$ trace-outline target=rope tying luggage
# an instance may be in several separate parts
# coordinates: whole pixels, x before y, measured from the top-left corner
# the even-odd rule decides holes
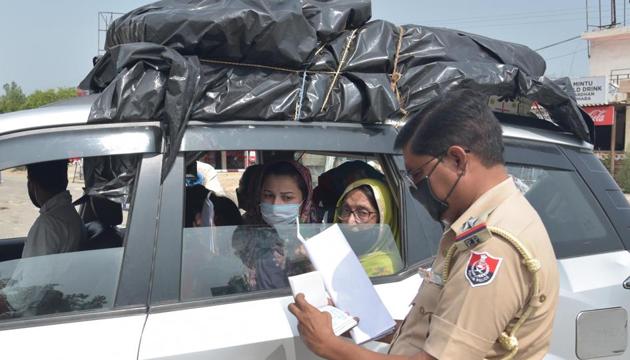
[[[400,108],[400,110],[403,115],[403,120],[408,114],[403,105],[403,99],[398,88],[398,81],[402,78],[402,74],[398,70],[398,65],[404,32],[403,26],[399,26],[399,34],[397,44],[396,51],[393,64],[393,68],[392,72],[390,76],[391,80],[390,86],[396,97]]]
[[[348,38],[343,52],[342,57],[334,74],[334,76],[330,86],[324,99],[321,109],[324,110],[328,103],[331,94],[341,71],[341,69],[345,62],[351,45],[356,35],[357,29],[354,29]]]

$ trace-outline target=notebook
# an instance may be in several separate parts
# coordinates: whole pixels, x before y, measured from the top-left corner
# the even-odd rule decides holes
[[[392,332],[396,324],[378,295],[374,287],[338,225],[334,225],[307,240],[301,236],[298,222],[297,227],[297,237],[303,244],[311,262],[320,275],[326,290],[336,307],[351,316],[359,319],[358,324],[350,332],[354,341],[359,344],[379,338]]]
[[[358,324],[355,319],[336,307],[329,304],[328,297],[321,274],[317,271],[294,276],[288,278],[291,289],[294,296],[300,293],[304,294],[306,301],[321,311],[326,311],[332,316],[332,325],[334,334],[338,336],[346,332]]]

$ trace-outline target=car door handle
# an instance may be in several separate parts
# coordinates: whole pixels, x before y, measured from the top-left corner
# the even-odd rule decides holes
[[[626,289],[630,289],[630,277],[628,277],[623,283],[623,288]]]

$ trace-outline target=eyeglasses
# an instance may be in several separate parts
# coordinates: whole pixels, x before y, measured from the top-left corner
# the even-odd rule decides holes
[[[405,171],[403,175],[404,179],[409,184],[410,188],[417,188],[415,179],[417,175],[421,172],[423,168],[437,158],[437,162],[425,177],[429,177],[433,172],[441,161],[446,153],[446,150],[433,158],[427,161],[420,166],[416,168],[411,170]],[[464,149],[464,153],[469,153],[472,151],[469,149]]]
[[[339,213],[338,218],[343,221],[349,219],[351,213],[359,223],[364,223],[370,220],[371,216],[378,212],[372,212],[366,209],[362,208],[352,209],[346,206],[342,206]]]
[[[417,174],[421,172],[424,167],[436,159],[438,160],[436,163],[426,176],[430,176],[433,172],[437,166],[442,160],[442,155],[438,155],[438,156],[431,159],[427,161],[423,164],[415,169],[409,170],[404,172],[404,178],[408,184],[411,189],[417,189],[415,178]]]

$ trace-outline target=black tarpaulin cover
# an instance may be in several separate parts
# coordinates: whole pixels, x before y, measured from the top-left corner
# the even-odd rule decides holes
[[[464,87],[506,98],[527,98],[545,107],[559,127],[574,134],[582,140],[589,140],[588,119],[583,117],[575,101],[565,90],[544,76],[545,62],[539,55],[525,46],[496,40],[455,30],[411,25],[398,26],[385,21],[369,21],[371,11],[369,0],[164,0],[136,9],[116,20],[107,33],[107,51],[79,87],[102,93],[91,108],[89,122],[114,122],[159,119],[165,128],[168,166],[173,160],[187,121],[266,120],[364,122],[404,121],[408,114],[418,111],[450,89]]]

